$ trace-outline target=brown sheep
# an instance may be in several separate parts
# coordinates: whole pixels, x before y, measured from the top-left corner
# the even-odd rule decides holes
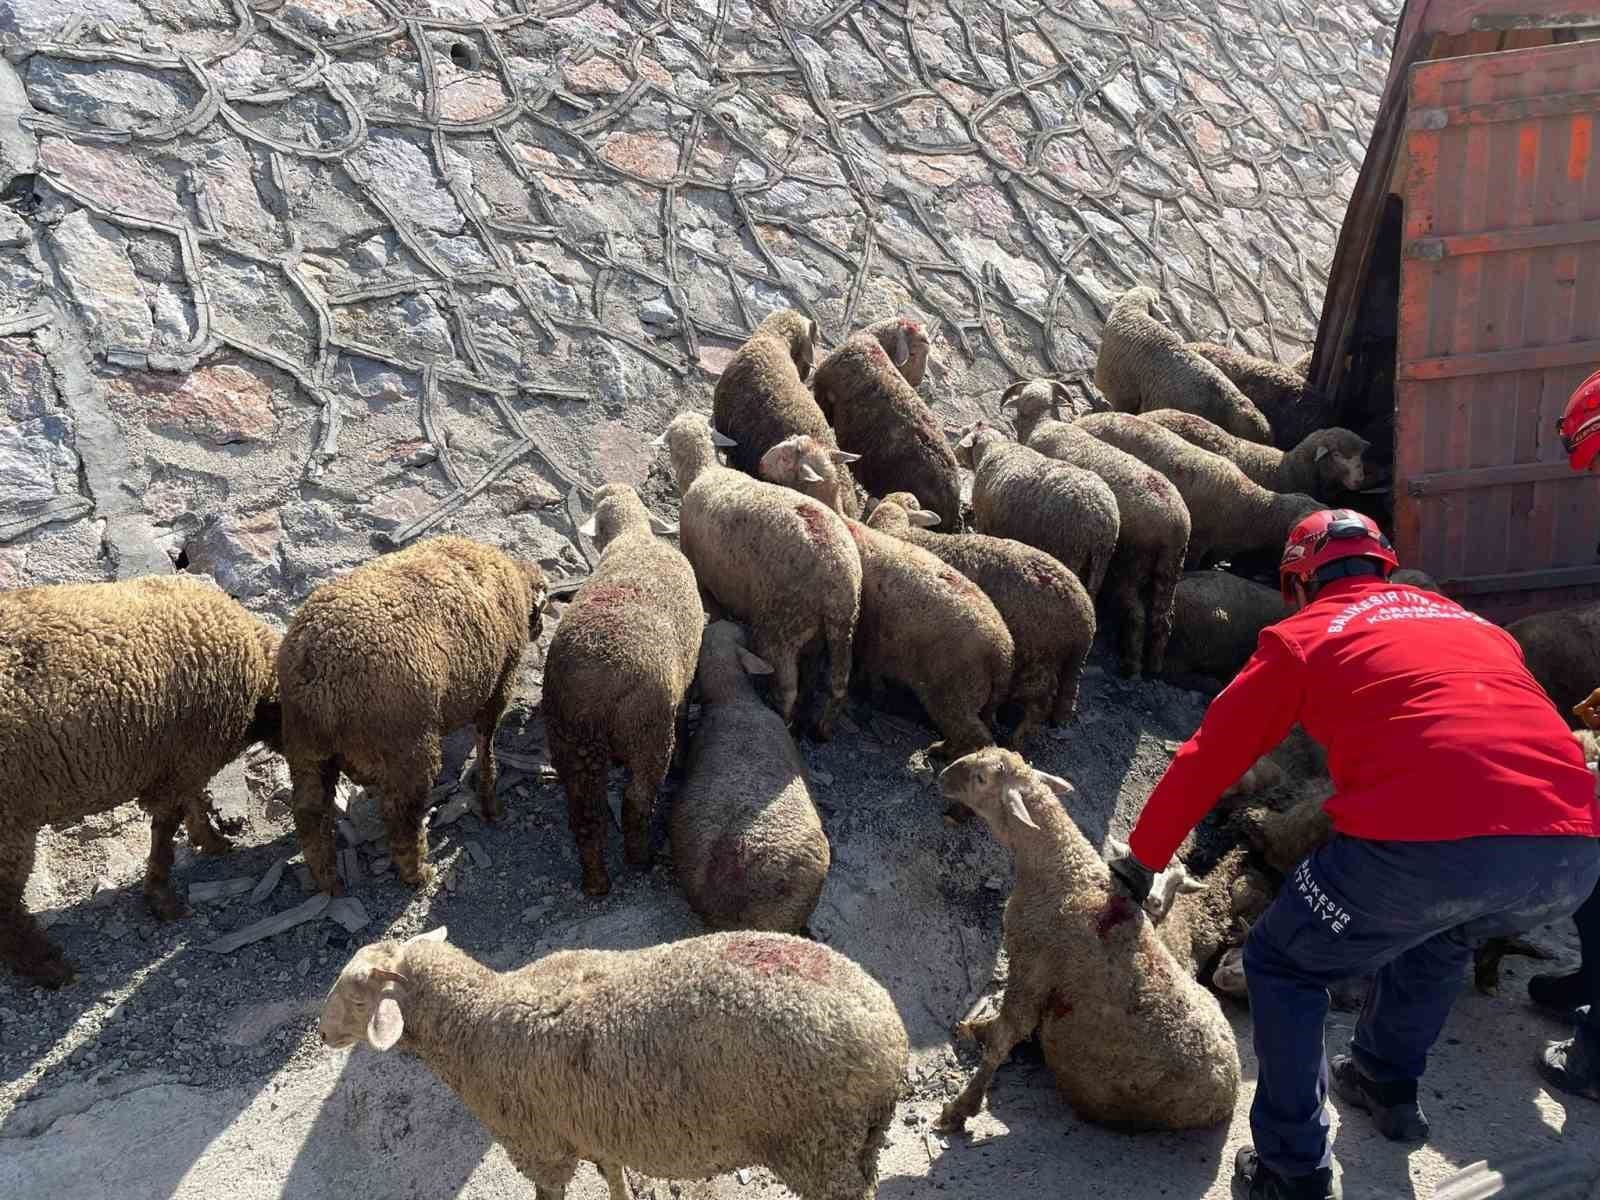
[[[1236,437],[1201,416],[1177,410],[1153,410],[1139,415],[1162,426],[1191,443],[1234,463],[1247,477],[1260,486],[1279,493],[1304,493],[1327,502],[1342,493],[1360,491],[1365,481],[1363,457],[1371,444],[1350,430],[1335,427],[1310,433],[1288,452]]]
[[[1261,630],[1289,615],[1279,590],[1267,587],[1224,571],[1212,570],[1188,573],[1179,581],[1173,600],[1173,630],[1162,674],[1173,681],[1201,675],[1221,685],[1233,679],[1255,651]]]
[[[1578,721],[1573,709],[1588,697],[1600,676],[1600,602],[1526,616],[1507,625],[1505,630],[1520,644],[1527,668],[1571,726],[1577,727]]]
[[[1095,382],[1114,410],[1133,413],[1169,408],[1198,413],[1240,438],[1270,444],[1273,432],[1266,418],[1215,365],[1186,348],[1179,337],[1156,320],[1149,311],[1160,299],[1154,288],[1137,287],[1119,297],[1106,324],[1096,364]]]
[[[1332,426],[1337,417],[1334,406],[1307,383],[1311,354],[1309,350],[1289,366],[1257,357],[1233,348],[1205,342],[1185,343],[1185,349],[1205,359],[1222,372],[1265,416],[1272,429],[1271,443],[1284,451],[1291,449],[1316,430]]]
[[[736,443],[729,447],[729,464],[748,474],[755,474],[762,455],[773,445],[793,433],[806,433],[830,444],[833,435],[825,417],[804,383],[811,371],[818,334],[815,323],[798,310],[783,309],[768,315],[739,349],[716,382],[713,394],[713,421],[716,428]]]
[[[804,434],[798,434],[787,438],[770,448],[762,457],[757,473],[762,479],[789,487],[824,503],[842,516],[860,518],[863,506],[859,487],[846,465],[858,460],[860,456],[835,448],[829,443]]]
[[[279,652],[278,666],[283,698],[283,741],[291,778],[295,826],[307,865],[322,891],[341,894],[334,861],[334,792],[340,772],[378,792],[395,866],[404,882],[420,886],[431,878],[424,821],[430,789],[442,766],[442,737],[470,721],[477,727],[478,800],[485,821],[499,819],[493,739],[509,698],[515,669],[530,639],[539,636],[547,590],[541,569],[490,546],[459,537],[438,537],[376,559],[316,588],[295,615]]]
[[[978,534],[939,535],[923,531],[937,521],[937,515],[921,509],[911,493],[891,493],[874,510],[868,526],[925,549],[976,583],[996,606],[1014,641],[1014,671],[1010,698],[1023,706],[1023,716],[1009,744],[1019,750],[1042,719],[1064,724],[1075,713],[1080,676],[1096,631],[1092,600],[1076,576],[1049,554],[1014,540]]]
[[[861,331],[875,337],[912,388],[918,388],[924,377],[930,344],[925,326],[920,322],[906,317],[893,317],[874,323]]]
[[[214,774],[256,740],[278,746],[277,635],[206,579],[162,576],[111,583],[47,586],[0,592],[0,957],[15,970],[49,988],[70,982],[74,968],[23,907],[23,891],[34,863],[36,835],[43,826],[66,823],[135,800],[151,815],[151,844],[143,891],[152,910],[162,920],[183,916],[184,907],[170,884],[174,832],[183,821],[192,845],[207,853],[223,853],[230,845],[211,828],[205,786]]]
[[[818,404],[834,425],[840,448],[862,456],[851,468],[869,494],[880,495],[899,490],[912,491],[940,516],[945,531],[958,532],[962,526],[959,469],[936,417],[891,362],[883,348],[871,334],[857,334],[826,358],[818,369],[814,386]]]
[[[585,529],[601,552],[599,563],[563,612],[547,653],[543,703],[551,760],[567,794],[570,826],[580,855],[584,892],[604,896],[611,886],[604,859],[609,817],[606,800],[607,772],[613,760],[623,763],[631,774],[623,796],[623,828],[626,861],[641,868],[651,862],[650,825],[655,797],[672,760],[686,693],[694,675],[705,618],[694,573],[684,554],[652,533],[649,515],[633,487],[609,483],[596,492],[594,513]]]

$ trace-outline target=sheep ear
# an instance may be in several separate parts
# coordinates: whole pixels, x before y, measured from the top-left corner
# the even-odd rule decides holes
[[[1186,871],[1180,881],[1177,890],[1178,894],[1193,893],[1204,891],[1207,886],[1204,879],[1196,877]]]
[[[1319,462],[1331,452],[1325,444],[1317,447],[1314,452],[1313,461]]]
[[[662,448],[666,446],[666,432],[664,431],[651,440],[651,445],[656,448]]]
[[[897,328],[896,353],[895,362],[896,367],[903,366],[909,359],[910,353],[906,331],[904,324],[900,324]]]
[[[1060,381],[1052,381],[1052,393],[1054,400],[1058,403],[1072,403],[1072,395],[1070,390],[1066,384]]]
[[[1026,827],[1037,830],[1039,827],[1028,811],[1020,789],[1014,787],[1006,788],[1004,798],[1007,811],[1012,818]]]
[[[976,429],[965,433],[961,436],[957,444],[960,448],[971,449],[975,444]]]
[[[714,445],[720,448],[730,448],[735,447],[739,444],[733,439],[728,437],[713,427],[711,430],[711,436]]]
[[[372,1048],[381,1051],[388,1051],[398,1042],[403,1033],[404,1025],[403,1017],[398,1001],[392,996],[382,996],[367,1026],[367,1041]]]
[[[583,535],[592,539],[597,536],[597,514],[591,514],[583,524],[578,527],[578,532]]]
[[[837,464],[848,464],[858,461],[862,456],[858,454],[847,452],[840,450],[832,450],[828,453],[832,461]]]
[[[810,483],[817,483],[824,482],[824,477],[807,463],[801,462],[798,467],[798,475],[802,481]]]
[[[1064,778],[1034,769],[1032,773],[1035,779],[1049,787],[1058,799],[1063,800],[1075,791],[1074,785]]]
[[[922,527],[931,527],[940,524],[941,519],[937,513],[919,508],[906,511],[908,519],[912,525]]]
[[[368,973],[368,979],[373,981],[398,983],[403,986],[409,985],[409,979],[401,974],[378,967],[372,967]]]
[[[408,939],[408,943],[424,941],[435,942],[445,942],[447,935],[447,926],[440,926]]]
[[[774,673],[774,668],[765,660],[741,646],[738,650],[738,655],[741,663],[747,673],[753,675],[770,675]]]
[[[667,522],[652,512],[649,516],[649,522],[653,531],[659,534],[669,536],[677,534],[680,530],[677,524]]]
[[[1009,386],[1003,393],[1000,402],[1000,407],[1003,409],[1009,406],[1017,395],[1027,386],[1027,381],[1020,381]]]

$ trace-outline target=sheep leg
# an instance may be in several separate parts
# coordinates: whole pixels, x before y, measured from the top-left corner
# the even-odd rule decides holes
[[[1146,622],[1145,606],[1137,593],[1137,584],[1131,580],[1127,569],[1120,569],[1110,578],[1109,583],[1111,605],[1119,619],[1118,642],[1120,674],[1129,678],[1138,678],[1145,662]],[[1126,566],[1119,563],[1119,568]]]
[[[966,1028],[984,1049],[980,1067],[957,1098],[946,1105],[937,1123],[939,1129],[957,1132],[964,1128],[965,1121],[976,1115],[982,1106],[988,1089],[997,1070],[1009,1057],[1015,1046],[1029,1035],[1037,1024],[1037,1006],[1020,999],[1020,989],[1008,987],[999,1010],[994,1016],[967,1023]],[[1033,1009],[1025,1015],[1024,1009]]]
[[[1088,647],[1080,654],[1076,654],[1061,664],[1058,689],[1055,696],[1052,720],[1059,725],[1068,723],[1075,716],[1078,700],[1083,669],[1087,659]]]
[[[503,812],[497,793],[497,766],[494,754],[495,735],[509,701],[508,687],[512,669],[507,667],[490,698],[476,718],[477,738],[476,754],[478,778],[477,785],[480,812],[484,820],[491,825],[497,823]]]
[[[442,765],[442,747],[436,733],[425,736],[410,755],[395,762],[388,768],[380,793],[391,856],[402,881],[413,886],[425,886],[432,878],[435,870],[426,861],[428,842],[425,818],[429,790]]]
[[[828,693],[814,727],[814,734],[819,741],[829,741],[838,716],[843,711],[848,695],[852,665],[854,623],[850,621],[830,621],[825,622],[824,631],[828,661]]]
[[[642,868],[649,867],[653,857],[650,839],[650,828],[656,795],[665,778],[672,755],[675,721],[670,719],[664,724],[665,745],[657,737],[652,744],[638,747],[628,764],[630,775],[623,797],[623,825],[625,858],[630,865]]]
[[[581,861],[583,891],[590,896],[604,896],[610,891],[610,882],[605,863],[605,850],[608,827],[606,792],[609,752],[597,746],[582,748],[572,747],[564,736],[551,736],[550,743],[552,760],[567,794],[569,826]]]
[[[632,1194],[626,1179],[621,1163],[603,1161],[596,1164],[607,1184],[609,1192],[609,1200],[633,1200]]]
[[[151,910],[159,920],[174,920],[188,915],[188,910],[170,886],[170,873],[174,859],[173,839],[190,803],[180,799],[169,799],[157,806],[141,801],[151,814],[151,847],[143,884],[146,900]]]
[[[305,862],[320,890],[334,896],[343,895],[343,886],[335,870],[333,799],[340,771],[337,758],[305,760],[293,758],[289,762],[292,788],[292,810],[297,837]]]
[[[1148,575],[1149,580],[1145,664],[1146,670],[1152,674],[1161,672],[1172,629],[1172,615],[1175,590],[1182,573],[1180,555],[1153,563]]]
[[[212,856],[229,853],[235,846],[212,822],[213,811],[209,795],[203,790],[190,799],[184,814],[183,822],[190,847],[200,854]]]
[[[535,1184],[536,1200],[565,1200],[566,1188],[574,1174],[577,1163],[572,1160],[545,1160],[513,1143],[502,1142],[508,1156],[519,1172]]]
[[[36,829],[24,826],[0,830],[0,958],[20,974],[48,988],[58,988],[72,981],[74,969],[61,950],[48,939],[32,915],[27,912],[23,900],[24,888],[34,865]]]
[[[927,747],[926,754],[931,758],[955,759],[995,743],[990,731],[979,713],[972,711],[970,695],[948,695],[943,690],[919,696],[928,715],[945,737]],[[957,688],[964,693],[970,691],[971,681],[967,679],[957,680]]]

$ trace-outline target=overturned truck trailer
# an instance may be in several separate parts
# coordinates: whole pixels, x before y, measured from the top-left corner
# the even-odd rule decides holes
[[[1497,620],[1600,598],[1600,473],[1572,474],[1556,432],[1556,420],[1573,388],[1600,365],[1600,169],[1593,139],[1600,106],[1600,3],[1544,0],[1407,0],[1376,124],[1337,245],[1309,377],[1343,424],[1366,433],[1392,475],[1374,515],[1390,519],[1402,562],[1433,573],[1451,596]]]

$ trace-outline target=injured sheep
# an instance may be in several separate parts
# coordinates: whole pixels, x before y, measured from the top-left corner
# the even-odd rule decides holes
[[[798,656],[815,637],[825,642],[828,658],[828,700],[815,728],[819,737],[827,737],[848,690],[861,593],[862,565],[845,520],[825,505],[782,486],[749,478],[715,463],[715,437],[703,414],[684,412],[675,417],[660,439],[668,446],[680,495],[680,543],[701,584],[723,607],[750,627],[753,652],[774,667],[774,706],[786,722],[792,718],[798,693]]]
[[[974,471],[972,495],[974,528],[980,533],[1017,540],[1048,553],[1074,573],[1092,597],[1098,594],[1117,548],[1120,525],[1118,501],[1106,481],[1093,472],[1047,456],[1013,441],[981,420],[960,431],[955,451],[958,463]]]
[[[842,516],[858,518],[864,508],[858,486],[846,466],[861,456],[836,449],[830,444],[804,434],[797,434],[777,443],[763,455],[758,468],[759,478],[789,487],[824,503]]]
[[[1018,439],[1040,453],[1096,474],[1111,488],[1119,511],[1118,538],[1102,595],[1119,617],[1120,668],[1126,676],[1160,672],[1171,631],[1172,600],[1191,537],[1191,515],[1179,491],[1162,473],[1074,424],[1048,418],[1060,398],[1058,383],[1041,379],[1012,385],[1002,397],[1002,406],[1015,405]]]
[[[1140,416],[1163,426],[1190,443],[1229,460],[1255,483],[1277,493],[1305,493],[1327,502],[1342,493],[1360,491],[1365,481],[1363,458],[1370,444],[1350,430],[1339,428],[1322,429],[1309,434],[1288,452],[1236,437],[1202,417],[1174,409],[1147,411]]]
[[[816,905],[830,866],[830,847],[807,787],[804,763],[783,722],[758,696],[748,676],[770,674],[771,667],[745,649],[743,631],[734,623],[723,621],[708,626],[701,642],[697,680],[701,706],[700,723],[689,751],[686,778],[674,801],[670,826],[675,871],[692,908],[713,928],[741,928],[803,933]]]
[[[1223,571],[1210,570],[1186,573],[1178,583],[1173,600],[1173,628],[1162,673],[1169,680],[1186,683],[1199,676],[1209,684],[1226,685],[1254,654],[1261,631],[1289,614],[1279,591]]]
[[[945,738],[927,748],[929,756],[956,757],[993,742],[994,714],[1011,689],[1015,644],[1000,613],[978,585],[928,551],[850,520],[847,524],[860,558],[862,577],[860,618],[856,634],[856,658],[861,671],[871,679],[890,678],[910,688]]]
[[[855,335],[825,359],[816,372],[815,387],[816,400],[833,424],[840,448],[861,456],[851,469],[870,494],[880,496],[893,491],[911,491],[940,516],[945,531],[958,532],[962,526],[959,469],[934,414],[891,362],[877,338],[865,333]]]
[[[36,835],[46,825],[64,824],[136,800],[151,817],[151,848],[144,880],[145,898],[159,919],[174,919],[185,911],[169,880],[175,830],[182,821],[195,848],[219,854],[231,846],[211,828],[205,786],[213,775],[255,741],[278,742],[277,635],[207,580],[182,576],[79,585],[58,585],[0,592],[0,958],[21,974],[51,988],[72,979],[74,969],[25,909],[22,895],[34,862]]]
[[[422,1060],[490,1131],[542,1200],[562,1200],[581,1159],[596,1163],[613,1200],[629,1200],[624,1167],[665,1179],[701,1179],[747,1166],[765,1165],[802,1200],[870,1200],[876,1193],[877,1164],[907,1062],[908,1036],[889,994],[857,965],[826,946],[776,933],[718,933],[633,951],[575,950],[554,953],[512,972],[496,973],[444,941],[441,929],[407,941],[381,941],[358,950],[331,990],[319,1022],[323,1042],[336,1050],[362,1042],[379,1051],[397,1048]]]
[[[375,560],[315,589],[296,614],[277,658],[283,698],[283,741],[292,783],[294,823],[307,866],[321,891],[340,894],[334,862],[334,791],[341,772],[379,794],[394,864],[403,881],[418,886],[431,878],[424,821],[430,789],[442,766],[442,737],[468,722],[476,725],[479,806],[485,821],[499,818],[493,738],[510,696],[514,672],[530,639],[539,636],[547,590],[541,569],[490,546],[459,537],[437,537]]]
[[[891,493],[874,510],[869,527],[925,549],[978,585],[995,605],[1014,641],[1014,668],[1010,699],[1023,707],[1023,716],[1010,741],[1019,750],[1040,722],[1047,719],[1059,725],[1071,719],[1075,711],[1080,678],[1095,633],[1092,599],[1074,574],[1049,554],[1011,539],[975,534],[940,535],[924,531],[939,519],[920,507],[911,493]]]
[[[1061,805],[1072,789],[1067,781],[1033,770],[1013,752],[991,748],[954,762],[939,778],[946,799],[974,809],[1016,857],[1016,883],[1003,917],[1009,976],[997,1014],[965,1023],[957,1032],[975,1037],[984,1052],[981,1067],[959,1096],[945,1107],[939,1122],[944,1129],[960,1129],[980,1108],[990,1082],[1015,1045],[1038,1029],[1045,1056],[1065,1097],[1083,1118],[1124,1127],[1178,1129],[1211,1127],[1232,1117],[1241,1073],[1234,1036],[1215,999],[1180,967],[1139,908],[1112,887],[1109,870]]]
[[[1572,709],[1590,695],[1600,674],[1600,602],[1523,617],[1506,626],[1506,630],[1520,645],[1528,669],[1571,726],[1578,724]]]
[[[601,553],[599,562],[563,613],[547,653],[543,703],[551,760],[568,797],[569,823],[580,855],[584,892],[603,896],[611,887],[604,854],[610,815],[606,800],[607,774],[612,761],[622,762],[631,774],[622,799],[625,860],[641,868],[651,861],[650,826],[655,797],[671,762],[685,696],[694,675],[705,618],[694,573],[684,554],[652,533],[649,514],[635,491],[625,484],[609,484],[596,491],[594,514],[585,530]]]
[[[1253,551],[1280,552],[1290,530],[1304,517],[1324,507],[1309,495],[1274,493],[1252,482],[1230,461],[1190,443],[1169,430],[1142,417],[1118,412],[1093,414],[1077,419],[1074,426],[1129,454],[1162,473],[1180,492],[1192,522],[1186,557],[1194,566],[1203,564],[1208,555],[1228,557]]]
[[[1263,443],[1272,442],[1272,431],[1265,416],[1215,365],[1186,348],[1179,337],[1153,317],[1149,309],[1160,300],[1154,288],[1136,287],[1119,297],[1105,326],[1096,364],[1095,383],[1115,411],[1137,413],[1160,409],[1176,409],[1196,413],[1242,439]]]
[[[906,317],[896,317],[880,321],[866,327],[862,332],[872,335],[879,343],[911,387],[916,388],[920,386],[925,373],[930,344],[926,328],[921,322]]]
[[[832,445],[833,434],[822,412],[804,383],[811,371],[817,336],[816,324],[797,310],[785,309],[770,314],[739,349],[717,380],[713,395],[713,424],[734,442],[729,448],[729,464],[748,474],[755,474],[763,452],[792,433],[806,433]]]
[[[1220,984],[1216,976],[1220,960],[1227,950],[1243,945],[1250,927],[1269,907],[1277,890],[1273,881],[1250,865],[1249,854],[1243,847],[1233,847],[1202,877],[1191,876],[1183,869],[1183,877],[1157,925],[1158,934],[1182,969],[1228,995],[1240,995],[1226,970]]]
[[[1306,382],[1312,356],[1309,350],[1288,366],[1213,343],[1191,341],[1183,347],[1214,365],[1266,418],[1272,430],[1270,443],[1286,451],[1299,444],[1309,433],[1331,426],[1337,418],[1335,407]]]

